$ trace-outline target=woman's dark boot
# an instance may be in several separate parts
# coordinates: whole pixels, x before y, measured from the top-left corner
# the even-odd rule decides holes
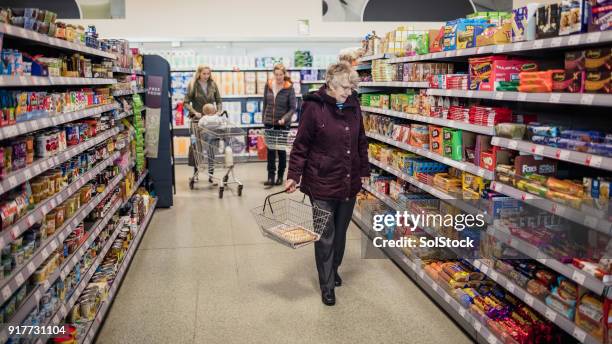
[[[272,175],[273,176],[268,176],[268,180],[265,182],[264,183],[265,186],[274,186],[274,176]]]
[[[279,186],[282,185],[283,185],[284,180],[282,176],[283,175],[279,175],[276,181],[275,185]]]

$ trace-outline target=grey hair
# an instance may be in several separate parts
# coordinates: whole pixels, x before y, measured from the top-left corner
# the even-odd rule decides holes
[[[332,86],[332,85],[337,86],[338,84],[337,78],[346,77],[351,84],[351,87],[356,88],[358,87],[359,77],[357,72],[353,69],[351,65],[346,62],[339,62],[328,66],[326,74],[326,81],[327,85]]]

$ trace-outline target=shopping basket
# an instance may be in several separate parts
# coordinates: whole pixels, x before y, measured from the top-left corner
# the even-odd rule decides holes
[[[272,129],[264,129],[264,138],[266,146],[270,149],[275,150],[291,150],[292,146],[295,139],[295,131],[290,130]]]
[[[324,232],[331,214],[330,212],[314,205],[306,203],[306,198],[305,194],[301,201],[285,197],[274,200],[271,198],[288,192],[286,190],[266,196],[263,206],[250,209],[253,215],[264,236],[294,249],[308,245],[319,240]]]

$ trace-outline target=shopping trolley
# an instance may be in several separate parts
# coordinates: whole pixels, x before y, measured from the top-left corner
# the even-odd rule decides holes
[[[305,194],[302,201],[285,197],[272,201],[272,197],[286,193],[287,189],[283,191],[271,194],[266,197],[262,206],[251,209],[251,212],[264,236],[280,243],[294,249],[308,245],[319,240],[324,232],[331,214],[330,212],[314,205],[306,203],[306,198]]]
[[[276,150],[291,150],[294,140],[295,140],[296,132],[291,130],[275,129],[264,129],[264,140],[266,145],[269,149]]]
[[[244,137],[247,133],[235,124],[225,120],[222,125],[215,127],[199,127],[199,120],[192,120],[190,126],[191,142],[196,168],[193,175],[189,180],[189,185],[190,189],[194,189],[196,184],[199,180],[199,171],[203,169],[207,170],[209,181],[219,185],[219,198],[223,198],[224,190],[231,185],[237,185],[237,190],[238,196],[242,195],[243,186],[242,182],[235,177],[234,170],[235,166],[232,147],[233,141],[238,137]],[[216,177],[214,173],[216,169],[223,170],[222,177]],[[225,111],[218,115],[228,117],[227,112]]]

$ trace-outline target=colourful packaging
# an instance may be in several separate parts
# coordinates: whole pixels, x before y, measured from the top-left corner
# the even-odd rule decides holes
[[[541,5],[539,6],[536,12],[536,39],[550,38],[558,36],[559,31],[560,19],[560,8],[559,4],[553,3],[555,4]]]
[[[535,38],[535,34],[536,20],[535,16],[538,5],[534,3],[522,7],[513,9],[512,16],[512,41],[516,42],[534,40]]]
[[[443,155],[443,149],[442,128],[438,126],[429,125],[429,138],[430,150],[435,153],[441,155]]]
[[[588,70],[586,72],[585,83],[584,88],[585,92],[592,93],[604,93],[608,94],[612,93],[611,80],[611,71],[606,68],[598,68],[600,69]]]
[[[612,1],[608,0],[590,0],[591,7],[588,31],[604,31],[612,29]]]
[[[446,23],[444,27],[444,36],[442,48],[445,52],[446,51],[456,50],[457,46],[457,30],[458,20],[454,20]]]
[[[567,35],[577,33],[586,32],[588,27],[590,8],[589,0],[563,0],[561,3],[559,33],[559,35]]]

